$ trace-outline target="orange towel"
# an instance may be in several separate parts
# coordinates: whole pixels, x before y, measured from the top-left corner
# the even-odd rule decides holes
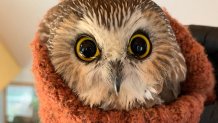
[[[212,66],[208,60],[203,47],[198,43],[193,38],[187,28],[180,24],[175,20],[168,15],[169,19],[177,38],[177,40],[181,47],[183,53],[187,61],[188,72],[187,79],[182,85],[182,95],[174,102],[170,104],[157,106],[149,109],[134,109],[128,112],[124,111],[104,111],[100,109],[96,108],[91,108],[83,105],[78,99],[67,85],[65,85],[61,77],[55,71],[52,65],[48,56],[48,51],[45,45],[45,42],[40,41],[38,33],[36,36],[32,44],[34,58],[33,65],[33,71],[35,75],[36,81],[36,88],[37,94],[39,98],[40,108],[39,114],[41,119],[41,122],[46,123],[72,123],[76,122],[80,123],[84,122],[84,123],[88,122],[121,123],[131,122],[138,123],[146,122],[157,123],[163,122],[164,123],[195,123],[199,122],[201,113],[203,112],[205,102],[212,101],[214,98],[214,83],[215,83]]]

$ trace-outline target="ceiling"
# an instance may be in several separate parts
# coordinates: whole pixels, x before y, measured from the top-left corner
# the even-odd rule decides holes
[[[32,40],[37,29],[37,26],[45,13],[50,7],[58,3],[58,0],[0,0],[0,39],[5,45],[13,56],[14,56],[16,60],[22,67],[31,66],[31,53],[30,44]],[[218,0],[210,0],[210,2],[203,0],[154,0],[162,6],[165,6],[169,12],[181,22],[184,24],[201,24],[205,25],[218,26],[218,16],[214,16],[218,14]]]
[[[16,60],[21,66],[25,67],[31,60],[31,51],[30,46],[31,40],[32,40],[37,29],[37,26],[45,13],[47,9],[56,4],[58,0],[0,0],[0,39],[8,49],[13,56],[14,56]]]

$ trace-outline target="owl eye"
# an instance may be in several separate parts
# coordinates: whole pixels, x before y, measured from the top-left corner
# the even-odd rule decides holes
[[[132,36],[129,42],[128,49],[129,54],[133,55],[135,58],[140,59],[146,58],[150,53],[151,51],[151,43],[147,36],[146,36],[143,34],[136,34]]]
[[[96,59],[100,54],[100,52],[93,38],[86,36],[84,36],[80,38],[77,41],[76,46],[75,48],[77,57],[82,60],[88,62],[90,62]]]

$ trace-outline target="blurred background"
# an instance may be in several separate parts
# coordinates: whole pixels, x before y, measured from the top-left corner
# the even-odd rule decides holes
[[[32,58],[30,44],[32,40],[37,29],[37,26],[47,10],[58,3],[58,0],[0,0],[0,123],[35,123],[39,122],[37,115],[38,103],[34,88],[34,79],[31,70]],[[218,26],[218,0],[209,0],[211,1],[203,0],[153,0],[161,6],[165,7],[169,12],[173,16],[178,19],[181,23],[186,25],[191,24],[197,24],[211,26]]]

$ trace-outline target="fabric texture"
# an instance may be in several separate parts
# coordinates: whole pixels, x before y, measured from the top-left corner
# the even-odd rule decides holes
[[[40,119],[42,123],[81,123],[98,122],[111,123],[109,122],[117,123],[136,122],[140,123],[144,122],[153,123],[199,123],[201,114],[204,108],[204,104],[213,101],[215,98],[214,91],[214,87],[215,81],[211,64],[208,60],[203,48],[191,35],[187,28],[180,24],[174,19],[167,15],[169,19],[177,38],[177,40],[182,50],[182,52],[186,60],[187,68],[188,66],[187,80],[182,83],[182,94],[176,101],[166,105],[162,105],[156,106],[152,108],[147,109],[143,108],[139,109],[134,109],[130,111],[104,111],[100,109],[96,108],[91,108],[82,104],[77,97],[71,90],[64,82],[60,75],[55,72],[54,68],[51,63],[48,55],[48,51],[46,47],[45,42],[40,41],[40,36],[37,32],[33,42],[32,43],[33,54],[34,58],[33,65],[33,72],[35,76],[36,82],[36,91],[39,98],[40,107],[39,111]]]
[[[214,70],[217,84],[216,82],[216,95],[218,95],[218,56],[217,58],[218,54],[218,27],[201,26],[199,25],[189,25],[189,29],[194,37],[203,45],[208,56],[208,58],[211,62],[215,71]],[[217,100],[218,102],[218,97]],[[218,117],[217,118],[218,120]]]

